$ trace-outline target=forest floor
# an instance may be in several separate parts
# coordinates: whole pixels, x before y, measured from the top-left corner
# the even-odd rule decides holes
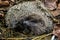
[[[14,2],[15,4],[14,0],[12,0],[9,4],[9,1],[5,1],[3,4],[1,0],[0,1],[0,38],[5,38],[3,37],[7,38],[12,37],[12,38],[17,37],[18,38],[19,37],[23,37],[21,36],[25,37],[27,36],[23,34],[18,32],[14,32],[8,29],[7,30],[5,26],[4,28],[5,24],[4,22],[6,21],[4,19],[5,15],[10,7],[15,5]],[[60,3],[59,3],[57,9],[52,11],[51,11],[54,16],[56,16],[60,14]],[[30,36],[29,34],[28,38]],[[13,35],[12,36],[12,34],[13,34]]]

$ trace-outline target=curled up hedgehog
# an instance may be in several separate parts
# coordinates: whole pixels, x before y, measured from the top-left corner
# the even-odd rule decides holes
[[[12,7],[11,7],[5,16],[6,26],[8,26],[8,28],[15,29],[13,30],[18,31],[25,34],[30,34],[30,32],[33,36],[33,34],[36,35],[41,35],[42,34],[51,32],[53,28],[53,23],[51,17],[50,19],[51,14],[50,13],[46,8],[45,6],[44,8],[44,4],[40,2],[32,1],[28,2],[30,1],[26,2],[20,3],[19,4]]]

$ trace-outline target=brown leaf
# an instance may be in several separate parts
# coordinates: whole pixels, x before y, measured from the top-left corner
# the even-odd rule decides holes
[[[8,6],[9,4],[9,2],[7,1],[2,1],[0,0],[0,6]]]
[[[49,10],[53,10],[57,8],[56,2],[58,1],[56,0],[45,0],[45,5]]]
[[[60,9],[60,2],[58,5],[58,9]]]

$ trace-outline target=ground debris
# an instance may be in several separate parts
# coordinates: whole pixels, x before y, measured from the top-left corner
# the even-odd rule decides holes
[[[0,38],[8,38],[13,37],[11,38],[18,37],[26,37],[28,35],[26,35],[22,33],[16,32],[12,30],[8,29],[9,30],[6,29],[4,23],[5,25],[4,21],[5,23],[5,18],[4,20],[5,15],[9,9],[10,8],[13,6],[23,2],[24,1],[24,2],[28,0],[10,0],[11,1],[7,0],[9,1],[2,1],[0,0],[0,15],[1,13],[0,18],[1,21],[0,22],[0,27],[2,32],[0,32],[1,35]],[[60,4],[58,4],[58,6],[57,10],[52,10],[51,13],[52,11],[53,16],[56,16],[60,14]],[[30,36],[31,37],[33,35],[29,35],[28,38]],[[36,1],[34,0],[29,0],[30,1]],[[17,10],[19,11],[18,8]],[[51,6],[50,4],[49,6]],[[24,31],[26,31],[25,29]],[[55,0],[55,2],[56,2],[56,1]],[[3,4],[3,2],[4,2],[4,3]],[[29,6],[30,6],[30,5],[29,4]],[[48,5],[47,6],[48,8]],[[56,6],[56,5],[55,4],[55,6]],[[2,8],[2,6],[3,6],[3,7]],[[38,8],[39,8],[39,7],[38,6]],[[23,11],[23,10],[22,9],[22,11]],[[18,12],[17,11],[17,13],[18,13]],[[33,20],[33,22],[34,22],[34,21]],[[48,29],[48,31],[49,31],[49,30]]]

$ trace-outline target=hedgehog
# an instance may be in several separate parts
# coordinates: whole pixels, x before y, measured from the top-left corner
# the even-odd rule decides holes
[[[20,32],[24,34],[28,34],[37,35],[41,35],[42,34],[51,32],[53,28],[53,23],[51,18],[50,17],[52,16],[49,10],[47,10],[47,9],[41,1],[37,2],[38,1],[28,1],[26,2],[20,3],[16,5],[15,5],[9,9],[6,15],[5,14],[5,19],[7,28],[9,28],[13,30],[14,28],[14,31]]]

